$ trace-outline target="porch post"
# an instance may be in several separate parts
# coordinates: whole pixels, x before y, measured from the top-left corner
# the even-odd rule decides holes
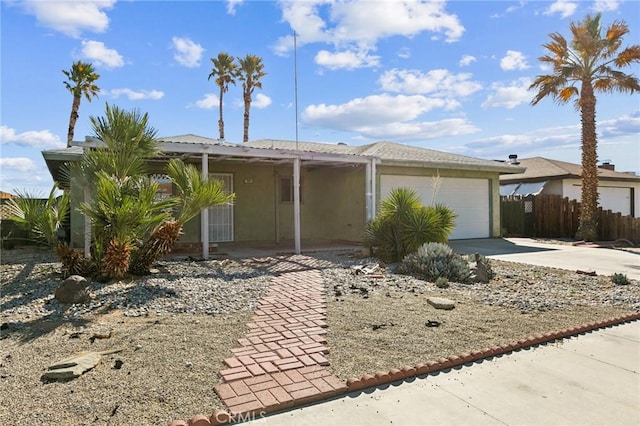
[[[293,185],[294,207],[294,232],[295,250],[295,254],[301,254],[300,227],[300,158],[299,156],[294,159],[293,168]]]
[[[371,188],[371,162],[367,162],[365,166],[365,193],[366,215],[366,222],[370,221],[372,219],[371,200],[372,193]]]
[[[84,255],[86,259],[91,257],[90,247],[91,243],[91,223],[88,216],[84,214]],[[90,197],[89,188],[85,186],[83,195],[85,203],[89,203]]]
[[[202,256],[204,260],[208,260],[209,258],[209,209],[207,208],[202,210],[201,215],[201,232],[202,252]],[[208,154],[203,152],[202,157],[202,179],[208,179]]]
[[[376,173],[377,175],[376,166],[376,158],[372,158],[371,161],[371,219],[374,219],[376,215],[376,196],[377,192],[376,185],[376,178],[377,180]]]

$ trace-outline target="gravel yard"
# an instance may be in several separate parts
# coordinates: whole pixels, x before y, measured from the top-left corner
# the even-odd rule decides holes
[[[1,334],[0,349],[0,419],[3,424],[119,425],[148,424],[166,425],[169,421],[223,408],[211,388],[220,381],[217,375],[236,340],[244,335],[251,313],[277,270],[277,259],[237,261],[213,260],[204,262],[168,261],[159,265],[157,273],[135,281],[127,280],[107,284],[91,283],[91,303],[64,307],[52,297],[60,281],[59,266],[49,252],[19,249],[2,252],[0,271]],[[453,284],[444,290],[434,284],[394,273],[392,268],[381,268],[374,277],[357,273],[351,266],[373,263],[373,259],[358,259],[349,252],[317,252],[314,264],[322,267],[327,289],[330,359],[332,371],[343,379],[434,359],[524,337],[534,333],[554,330],[640,310],[640,282],[634,281],[625,286],[613,285],[609,277],[580,275],[573,272],[498,261],[491,262],[496,276],[489,284]],[[48,366],[79,351],[101,351],[122,348],[121,352],[106,355],[94,369],[73,380],[48,383],[40,379]],[[428,296],[442,296],[456,301],[456,308],[449,311],[437,310],[425,302]]]

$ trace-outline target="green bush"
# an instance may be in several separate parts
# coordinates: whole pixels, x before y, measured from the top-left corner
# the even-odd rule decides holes
[[[447,288],[449,287],[449,283],[446,277],[440,276],[435,281],[435,285],[439,288]]]
[[[422,246],[414,253],[407,255],[403,260],[399,267],[399,272],[408,274],[424,280],[433,281],[442,278],[455,282],[468,282],[471,274],[468,262],[463,256],[453,252],[448,245],[440,243],[427,243]]]
[[[365,227],[365,241],[371,249],[373,255],[388,263],[399,262],[408,254],[416,251],[426,242],[446,242],[455,225],[455,213],[445,205],[423,206],[415,191],[405,188],[397,188],[392,190],[389,196],[382,201],[377,217]]]
[[[626,285],[630,284],[630,282],[625,274],[619,273],[614,273],[611,278],[612,282],[617,285]]]

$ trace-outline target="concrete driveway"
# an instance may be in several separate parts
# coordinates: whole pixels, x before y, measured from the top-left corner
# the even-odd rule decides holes
[[[611,275],[615,273],[622,273],[633,279],[640,280],[640,252],[634,252],[615,249],[541,243],[529,238],[506,238],[502,239],[475,239],[450,241],[449,245],[457,252],[463,254],[480,253],[490,258],[495,259],[570,270],[592,270],[601,275]]]

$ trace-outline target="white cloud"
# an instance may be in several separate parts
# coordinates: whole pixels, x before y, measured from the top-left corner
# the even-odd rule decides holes
[[[48,28],[50,28],[72,37],[78,38],[83,31],[102,33],[109,27],[109,19],[104,11],[111,9],[117,0],[99,0],[63,1],[23,0],[20,4],[29,14],[34,15],[40,24]]]
[[[117,89],[113,89],[107,92],[112,98],[117,98],[121,96],[126,96],[130,100],[136,101],[137,100],[146,100],[144,99],[157,100],[163,98],[164,92],[156,90],[140,90],[136,91],[128,88],[121,88]]]
[[[597,12],[601,12],[614,11],[618,9],[619,5],[619,1],[617,0],[596,0],[593,6],[593,10]]]
[[[207,109],[212,109],[219,106],[219,99],[218,95],[211,93],[207,93],[209,94],[205,94],[204,98],[199,100],[195,102],[195,104],[198,108]]]
[[[5,171],[8,169],[19,172],[28,172],[37,170],[36,164],[31,159],[23,157],[17,157],[15,158],[0,158],[0,165]]]
[[[0,144],[15,144],[19,146],[39,148],[62,148],[67,145],[61,141],[59,137],[53,134],[49,130],[37,131],[28,131],[21,133],[16,133],[15,129],[2,125],[4,126],[0,126]]]
[[[512,5],[510,6],[502,13],[491,15],[491,18],[501,18],[522,8],[523,8],[526,3],[526,2],[521,0],[518,5]]]
[[[577,8],[577,3],[572,1],[566,0],[557,0],[547,8],[544,12],[545,15],[551,15],[556,13],[560,14],[562,18],[566,18],[574,14]]]
[[[177,37],[173,37],[172,42],[172,46],[175,51],[174,58],[178,63],[186,67],[198,67],[204,51],[204,48],[199,44],[194,42],[188,38]]]
[[[400,49],[397,54],[398,57],[403,59],[407,59],[411,57],[411,51],[409,48],[405,47],[404,47]]]
[[[412,37],[426,31],[438,34],[443,34],[447,43],[459,40],[464,32],[464,28],[455,14],[448,13],[445,9],[446,4],[442,1],[426,2],[419,0],[408,0],[401,2],[393,0],[348,0],[337,2],[322,0],[297,1],[293,0],[282,0],[278,4],[282,10],[283,20],[288,22],[297,35],[298,45],[320,42],[332,44],[344,50],[344,46],[350,45],[367,46],[373,51],[378,40],[394,36]],[[274,47],[276,53],[285,53],[293,49],[293,37],[289,35],[279,39]],[[325,21],[324,16],[329,17]]]
[[[252,102],[251,106],[259,109],[263,109],[269,106],[272,102],[271,98],[261,93],[257,93],[259,94],[256,94],[255,98]]]
[[[227,13],[230,15],[235,15],[236,9],[236,7],[242,4],[244,0],[227,0]]]
[[[81,51],[84,58],[89,59],[95,66],[104,66],[108,68],[113,68],[122,67],[124,63],[123,57],[114,49],[107,48],[103,42],[89,40],[85,41],[82,41],[82,47]]]
[[[492,92],[481,106],[484,108],[492,108],[503,107],[509,109],[511,109],[523,103],[530,102],[532,96],[528,89],[531,84],[531,80],[528,78],[521,78],[507,85],[503,85],[499,83],[492,84]]]
[[[320,50],[315,57],[315,61],[317,64],[332,70],[341,69],[346,69],[351,70],[366,67],[377,67],[380,63],[380,57],[369,55],[367,51],[355,51],[351,50],[332,53],[325,50]]]
[[[302,118],[305,125],[332,129],[342,131],[355,132],[366,138],[416,140],[430,139],[447,135],[472,133],[479,130],[465,119],[459,118],[436,121],[419,121],[419,117],[423,114],[438,108],[447,109],[457,106],[457,102],[445,99],[431,98],[419,95],[408,96],[383,94],[354,99],[346,103],[338,105],[330,105],[322,104],[309,106],[304,110]]]
[[[527,63],[526,58],[521,52],[517,51],[508,50],[505,56],[501,59],[500,63],[500,67],[505,71],[514,70],[523,70],[531,67]]]
[[[431,94],[435,96],[462,97],[468,96],[482,88],[479,83],[471,80],[471,74],[467,73],[452,74],[447,69],[439,69],[433,70],[423,73],[418,70],[405,70],[393,69],[381,75],[378,82],[384,91],[412,94]]]
[[[471,55],[464,55],[459,62],[459,66],[464,67],[469,65],[472,63],[477,61],[476,57],[475,57]]]

